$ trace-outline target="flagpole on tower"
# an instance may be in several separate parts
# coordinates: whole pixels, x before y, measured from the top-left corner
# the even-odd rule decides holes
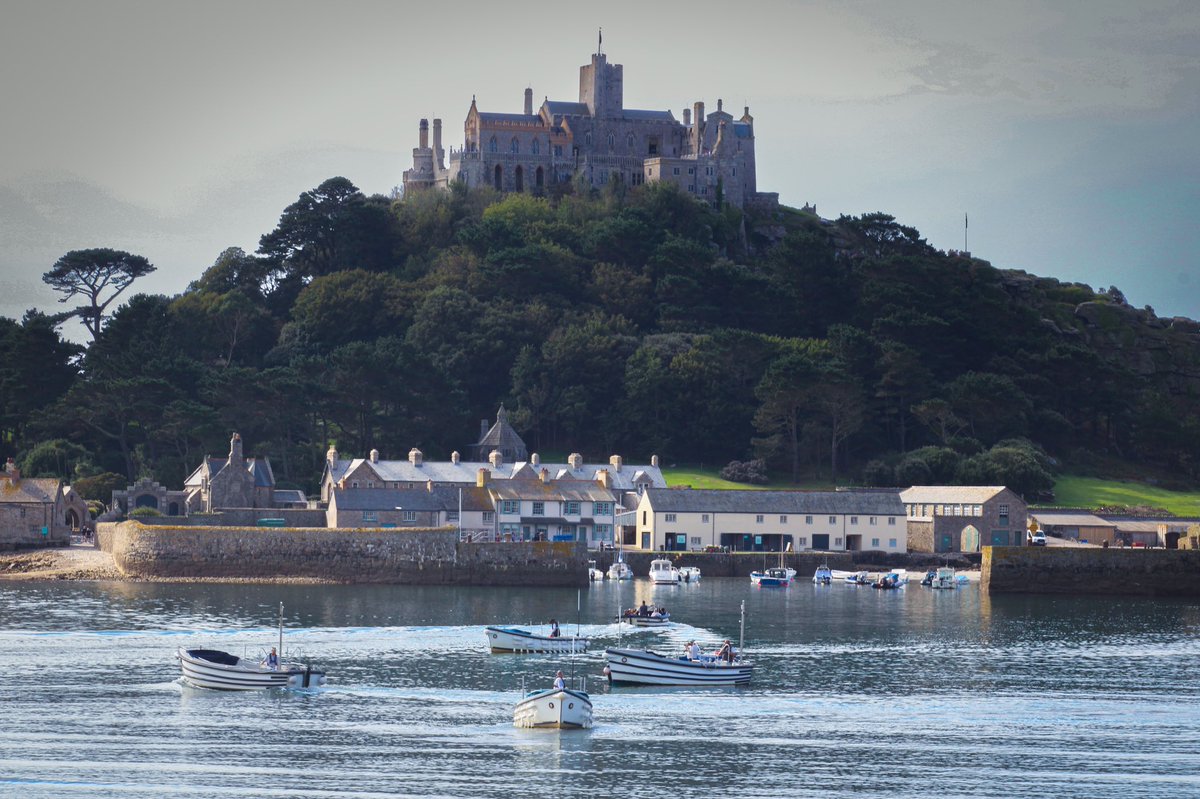
[[[968,215],[965,211],[964,216],[964,252],[969,252],[968,240],[968,236],[967,232],[969,227]]]
[[[598,44],[597,55],[602,54],[602,26],[598,30]]]

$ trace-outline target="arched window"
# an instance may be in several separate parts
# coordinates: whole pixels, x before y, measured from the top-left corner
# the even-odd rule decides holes
[[[535,173],[535,185],[539,190],[543,188],[544,184],[544,177],[543,168],[540,166],[538,166]]]
[[[510,152],[514,154],[519,153],[519,142],[517,138],[513,137],[510,143]]]
[[[633,152],[634,148],[634,138],[633,134],[628,134],[627,139],[627,147],[630,152]]]
[[[515,188],[517,192],[523,192],[523,168],[519,164],[515,169]]]
[[[531,153],[536,155],[540,153],[540,148],[539,141],[535,138],[532,142],[530,147]]]
[[[614,134],[610,132],[607,138],[607,142],[609,151],[613,150],[615,146],[615,138]]]
[[[489,140],[488,150],[493,153],[497,152],[497,141],[494,136]]]
[[[497,191],[502,190],[503,177],[502,172],[502,167],[498,164],[495,168],[494,177],[494,186]]]

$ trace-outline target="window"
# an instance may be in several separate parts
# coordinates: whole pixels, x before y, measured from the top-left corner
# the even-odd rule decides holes
[[[673,171],[672,174],[677,177],[680,173],[680,168],[678,167],[673,167]]]
[[[447,521],[459,521],[459,512],[456,510],[447,511]]]
[[[593,505],[593,516],[609,516],[614,514],[614,503],[606,502],[595,502]]]
[[[530,148],[531,153],[535,155],[540,153],[540,145],[538,140],[534,139],[531,143]]]
[[[802,537],[798,537],[798,546],[808,546],[808,541],[807,537],[800,536]]]
[[[563,153],[561,145],[556,144],[553,148],[553,154],[557,157],[561,157]]]
[[[858,517],[856,516],[851,516],[850,519],[850,524],[855,525],[859,524],[858,523]]]
[[[1000,504],[998,508],[999,517],[998,522],[1002,525],[1007,525],[1009,521],[1008,517],[1009,515],[1009,506],[1006,504]]]
[[[489,142],[488,148],[489,152],[494,153],[498,151],[497,139],[493,136]]]
[[[779,518],[779,522],[782,524],[786,524],[788,519],[787,515],[781,515]]]
[[[762,524],[764,520],[764,516],[762,515],[756,515],[756,523]]]
[[[693,175],[695,171],[694,167],[689,167],[688,169],[688,173],[689,175]]]
[[[888,547],[892,549],[897,548],[897,538],[890,538],[889,540]]]
[[[359,488],[359,482],[357,481],[352,481],[352,485],[351,483],[352,488]]]
[[[615,147],[615,136],[610,132],[607,137],[607,142],[608,148],[611,152]]]
[[[369,489],[373,489],[375,486],[374,481],[367,481],[366,487]]]
[[[362,511],[362,521],[365,523],[378,523],[378,515],[376,511]]]
[[[836,517],[834,516],[829,516],[828,519],[828,523],[832,525],[837,523],[836,522]]]
[[[539,516],[545,516],[545,503],[536,501],[532,503],[532,515]]]
[[[873,516],[872,516],[870,517],[869,518],[869,525],[873,526],[877,524],[877,517]]]
[[[501,513],[508,515],[517,514],[519,513],[519,501],[515,500],[504,500],[502,503]]]
[[[880,542],[880,538],[871,538],[871,544],[872,548],[879,548]]]
[[[648,513],[644,510],[642,514],[642,524],[645,525],[647,524],[647,517]]]
[[[692,193],[695,193],[695,185],[693,184],[689,184],[688,187],[688,191]]]
[[[627,148],[632,152],[634,148],[634,137],[631,133],[627,137]]]
[[[810,525],[813,524],[813,516],[809,515],[808,514],[805,518],[805,523]]]
[[[693,545],[699,545],[701,542],[701,538],[698,536],[692,536],[690,539],[690,543]]]
[[[519,142],[517,138],[513,137],[510,143],[510,152],[514,154],[518,154],[520,150],[519,149]]]
[[[402,521],[407,522],[415,522],[417,518],[417,515],[415,511],[402,511],[401,517]]]
[[[664,522],[676,522],[678,516],[674,513],[668,513],[664,515]]]
[[[896,518],[893,516],[889,516],[888,519],[888,525],[891,526],[895,526],[896,522]]]
[[[482,514],[482,521],[485,523],[494,523],[495,519],[495,513],[492,511],[484,511]]]
[[[708,193],[708,187],[706,186],[702,186],[701,189],[701,194],[703,195],[707,195]]]
[[[612,526],[605,524],[597,524],[595,527],[595,538],[607,540],[612,537]],[[585,528],[581,528],[582,531]]]
[[[580,503],[578,502],[570,501],[565,503],[565,508],[564,515],[580,515]]]
[[[709,514],[702,514],[702,520],[701,518],[702,523],[707,523],[711,520]]]
[[[839,547],[842,546],[843,542],[842,538],[838,537],[834,539],[834,545]]]

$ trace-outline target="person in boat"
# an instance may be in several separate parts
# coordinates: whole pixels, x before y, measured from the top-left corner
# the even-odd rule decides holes
[[[687,647],[687,654],[689,659],[692,660],[697,661],[701,659],[701,649],[694,639],[692,640]]]
[[[555,619],[551,619],[550,624],[550,632],[549,637],[556,638],[560,637],[561,633],[559,625]]]
[[[715,656],[719,659],[724,660],[728,663],[732,664],[734,659],[734,654],[732,645],[730,640],[726,639],[721,647],[717,651]]]
[[[560,669],[556,674],[553,684],[554,690],[565,690],[565,684],[563,672]]]
[[[638,616],[649,616],[651,612],[650,609],[643,600],[638,610]]]
[[[664,610],[661,608],[657,608],[649,615],[655,619],[660,619],[664,617]]]
[[[277,670],[279,667],[279,659],[276,648],[272,647],[269,654],[267,656],[264,661],[265,666],[273,670]]]

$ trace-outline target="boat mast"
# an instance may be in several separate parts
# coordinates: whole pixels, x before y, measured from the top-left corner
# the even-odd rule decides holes
[[[745,601],[743,599],[741,605],[741,618],[740,625],[739,648],[739,652],[743,652],[744,648],[744,636],[745,614]]]
[[[281,600],[279,607],[278,635],[279,639],[278,649],[279,657],[282,660],[284,654],[283,651],[283,615],[284,605]]]

